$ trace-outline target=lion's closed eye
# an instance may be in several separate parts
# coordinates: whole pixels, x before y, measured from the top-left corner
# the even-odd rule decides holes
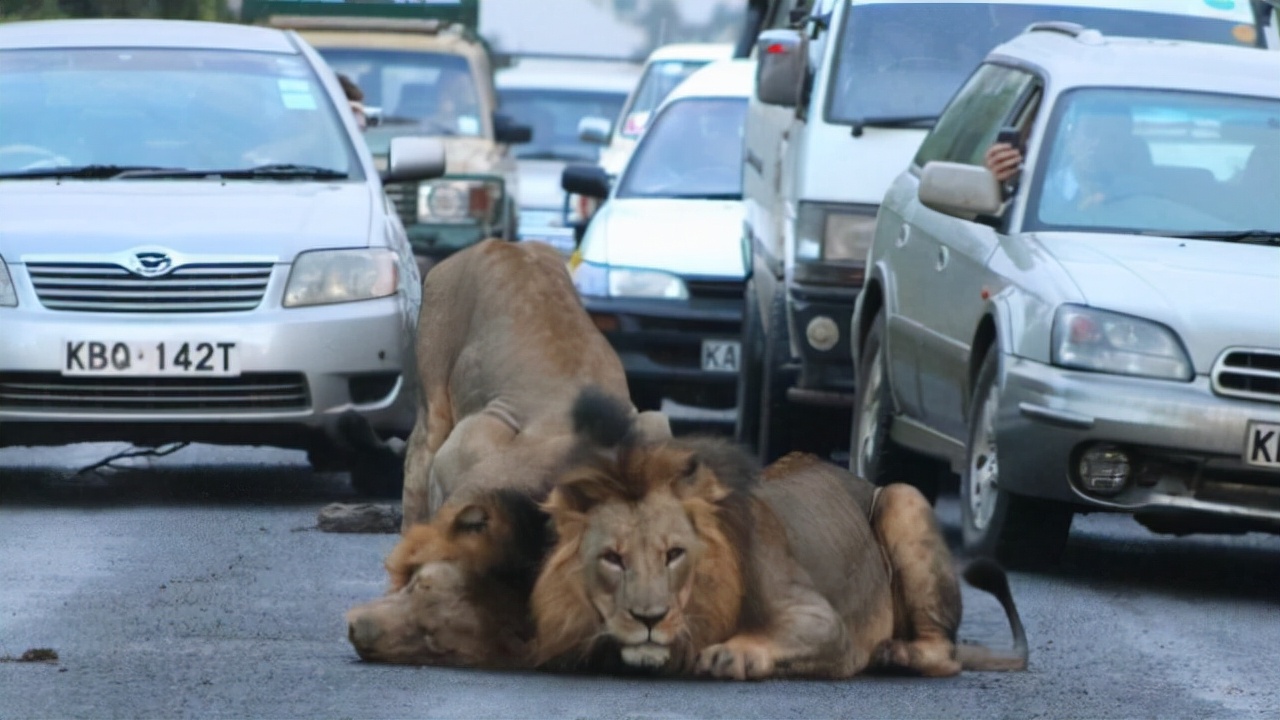
[[[625,570],[625,561],[618,552],[611,550],[606,550],[599,557],[602,563],[618,570]]]
[[[686,552],[684,548],[678,547],[672,547],[666,551],[666,561],[668,565],[673,565],[681,559],[686,556]]]

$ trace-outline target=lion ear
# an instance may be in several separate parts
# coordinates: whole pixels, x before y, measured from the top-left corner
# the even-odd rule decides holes
[[[462,509],[455,517],[453,523],[453,531],[458,532],[482,532],[489,523],[489,511],[481,505],[472,504]]]

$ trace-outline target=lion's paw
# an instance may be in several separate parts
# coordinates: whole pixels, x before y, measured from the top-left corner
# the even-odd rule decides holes
[[[771,676],[774,671],[774,660],[768,646],[759,640],[734,638],[725,643],[709,646],[698,655],[697,673],[723,679],[746,680],[756,680]]]

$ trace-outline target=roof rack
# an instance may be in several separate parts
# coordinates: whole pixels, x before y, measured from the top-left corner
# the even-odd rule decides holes
[[[478,31],[480,0],[243,0],[240,19],[245,22],[268,22],[279,26],[286,21],[271,19],[278,17],[291,19],[290,27],[299,28],[298,22],[305,18],[312,18],[312,24],[324,17],[330,23],[336,23],[338,18],[349,19],[363,19],[356,22],[419,20],[424,21],[423,30],[429,23],[434,30],[444,25],[461,25],[472,31]]]

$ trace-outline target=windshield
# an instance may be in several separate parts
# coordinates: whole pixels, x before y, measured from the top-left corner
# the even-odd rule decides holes
[[[1253,44],[1257,35],[1252,26],[1229,20],[1195,15],[1098,8],[1039,5],[951,2],[915,2],[855,5],[846,14],[836,64],[836,76],[827,99],[827,121],[848,124],[870,119],[938,117],[951,97],[993,47],[1016,36],[1033,22],[1051,20],[1071,21],[1107,34],[1194,40],[1227,44]]]
[[[596,162],[601,149],[599,145],[582,141],[578,135],[578,124],[585,117],[617,118],[626,97],[626,93],[582,92],[542,89],[499,89],[501,109],[519,123],[532,127],[532,142],[514,148],[516,158],[530,158]]]
[[[289,55],[228,51],[173,49],[61,49],[0,51],[0,174],[46,174],[65,168],[93,166],[148,167],[187,170],[223,170],[279,165],[313,166],[345,175],[357,166],[352,147],[327,94],[304,59]]]
[[[653,111],[675,87],[696,70],[706,65],[707,61],[684,60],[652,61],[645,70],[637,86],[631,102],[626,109],[619,131],[621,137],[634,139],[639,137],[647,125]]]
[[[485,134],[477,88],[466,57],[454,54],[410,51],[389,51],[347,48],[317,48],[333,70],[350,78],[364,92],[366,108],[384,124],[421,124],[424,130],[433,134],[479,137]]]
[[[740,199],[742,194],[743,133],[747,104],[746,99],[728,98],[691,98],[674,102],[667,106],[640,142],[624,173],[617,197]]]
[[[1280,202],[1276,202],[1280,179],[1280,101],[1198,93],[1125,89],[1080,89],[1063,96],[1055,110],[1043,146],[1047,156],[1039,165],[1029,198],[1027,229],[1054,229],[1180,233],[1262,230],[1280,233]]]

